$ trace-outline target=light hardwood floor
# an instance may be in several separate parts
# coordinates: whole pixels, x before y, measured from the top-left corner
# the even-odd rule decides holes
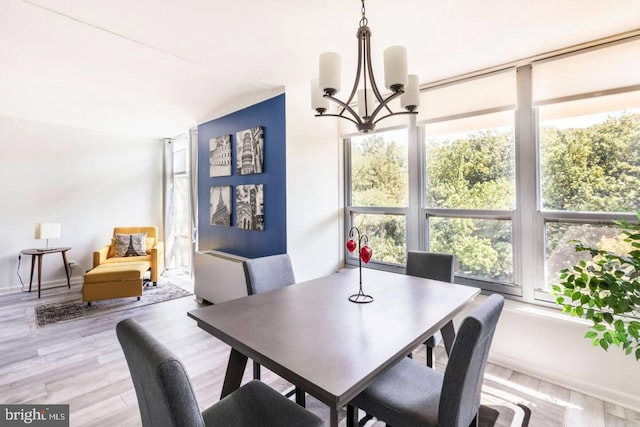
[[[35,323],[34,312],[35,305],[79,298],[80,285],[72,285],[70,290],[64,287],[43,290],[41,299],[37,299],[37,292],[0,295],[0,404],[70,404],[70,422],[72,426],[140,426],[140,421],[136,398],[125,360],[115,335],[115,326],[118,321],[130,317],[135,318],[180,357],[187,368],[201,407],[207,407],[218,400],[230,348],[198,328],[193,320],[187,317],[186,312],[200,306],[192,296],[129,310],[38,328]],[[640,413],[626,409],[494,364],[489,364],[484,382],[483,397],[522,402],[532,409],[531,426],[607,426],[640,426]],[[281,391],[290,386],[263,368],[263,380]],[[171,281],[192,291],[192,282],[177,275],[167,276]],[[447,359],[439,347],[436,351],[437,368],[442,370]],[[413,353],[417,361],[424,361],[424,350],[423,345]],[[320,405],[311,403],[310,407],[321,412]],[[251,369],[247,369],[245,379],[249,381]]]

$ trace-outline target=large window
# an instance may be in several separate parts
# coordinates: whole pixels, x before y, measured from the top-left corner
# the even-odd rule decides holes
[[[541,229],[544,245],[544,279],[537,296],[544,299],[544,295],[559,278],[560,270],[589,255],[575,253],[573,242],[577,240],[607,250],[624,252],[626,247],[617,229],[612,227],[613,219],[633,219],[633,213],[640,208],[640,80],[636,71],[640,63],[637,52],[640,47],[640,40],[614,44],[533,64],[532,89],[533,104],[537,114],[537,128],[539,155],[539,198]]]
[[[403,129],[353,137],[346,140],[347,152],[347,167],[350,171],[350,184],[347,192],[347,222],[352,227],[356,227],[369,238],[369,245],[373,251],[372,263],[391,265],[404,265],[406,258],[406,227],[405,210],[408,203],[408,138],[406,129]],[[347,262],[356,262],[357,258],[350,254]]]
[[[634,220],[640,207],[640,73],[640,37],[567,52],[490,73],[434,86],[422,91],[420,113],[409,129],[347,138],[345,148],[346,234],[353,225],[368,234],[374,250],[374,268],[404,267],[406,249],[452,253],[456,255],[456,281],[510,294],[529,300],[552,301],[547,291],[559,280],[559,271],[590,255],[573,250],[576,240],[621,253],[630,250],[613,224],[616,219]]]
[[[613,216],[620,218],[622,213],[633,212],[640,208],[640,101],[637,92],[562,104],[556,104],[540,107],[539,112],[541,199],[542,211],[545,222],[545,291],[559,279],[559,271],[589,256],[576,254],[572,241],[576,240],[598,246],[602,249],[615,251],[617,247],[623,248],[619,231],[609,225]],[[617,98],[618,102],[626,103],[629,108],[612,111],[593,112],[598,105],[600,110],[612,108],[609,98]]]
[[[515,69],[455,86],[424,93],[426,103],[431,97],[446,99],[450,105],[432,107],[427,113],[423,134],[425,175],[423,191],[425,197],[426,249],[433,252],[453,253],[456,257],[455,272],[459,279],[484,286],[489,282],[504,286],[513,286],[516,282],[514,273],[513,214],[516,206],[515,165]],[[463,102],[451,103],[452,98],[461,98]],[[500,94],[488,97],[487,92]]]

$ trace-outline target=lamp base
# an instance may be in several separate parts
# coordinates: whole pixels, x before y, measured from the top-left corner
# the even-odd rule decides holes
[[[370,295],[369,295],[362,293],[357,293],[359,294],[354,294],[350,296],[349,297],[349,301],[356,303],[362,304],[366,303],[370,303],[374,301],[374,298]]]

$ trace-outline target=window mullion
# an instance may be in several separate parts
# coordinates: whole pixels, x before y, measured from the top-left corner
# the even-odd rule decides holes
[[[534,114],[532,106],[532,94],[531,65],[517,68],[517,91],[518,107],[516,113],[516,214],[514,220],[514,265],[516,282],[522,286],[524,300],[534,300],[534,289],[541,286],[544,281],[544,269],[543,226],[537,214],[537,163],[536,136]]]
[[[420,141],[415,115],[411,115],[409,120],[408,135],[408,206],[406,218],[406,250],[425,250],[424,233],[420,231],[425,229],[424,228],[421,212],[422,204],[422,180],[420,176],[424,162],[421,158]]]

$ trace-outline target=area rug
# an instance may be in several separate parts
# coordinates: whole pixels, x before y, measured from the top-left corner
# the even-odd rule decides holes
[[[530,408],[521,403],[514,403],[483,393],[478,426],[481,427],[528,427],[531,414]],[[329,420],[329,412],[328,407],[310,395],[306,394],[306,408],[327,421]],[[385,423],[374,418],[368,419],[361,410],[359,416],[359,427],[385,427]],[[294,389],[287,381],[278,378],[273,381],[268,383],[277,390],[285,395]],[[346,412],[343,408],[339,413],[339,426],[346,426]]]
[[[481,405],[480,410],[479,427],[526,427],[529,425],[530,411],[527,407],[521,404],[515,405],[508,404],[504,405],[493,405],[491,406]],[[357,425],[360,427],[384,427],[386,424],[375,419],[367,419],[367,417],[362,417]]]
[[[71,301],[37,305],[35,308],[36,323],[38,327],[42,327],[53,324],[91,316],[131,309],[139,307],[180,298],[193,294],[174,284],[166,282],[167,283],[160,283],[156,286],[145,286],[143,290],[143,294],[139,301],[134,297],[113,299],[93,302],[91,306],[84,302],[78,299]]]

